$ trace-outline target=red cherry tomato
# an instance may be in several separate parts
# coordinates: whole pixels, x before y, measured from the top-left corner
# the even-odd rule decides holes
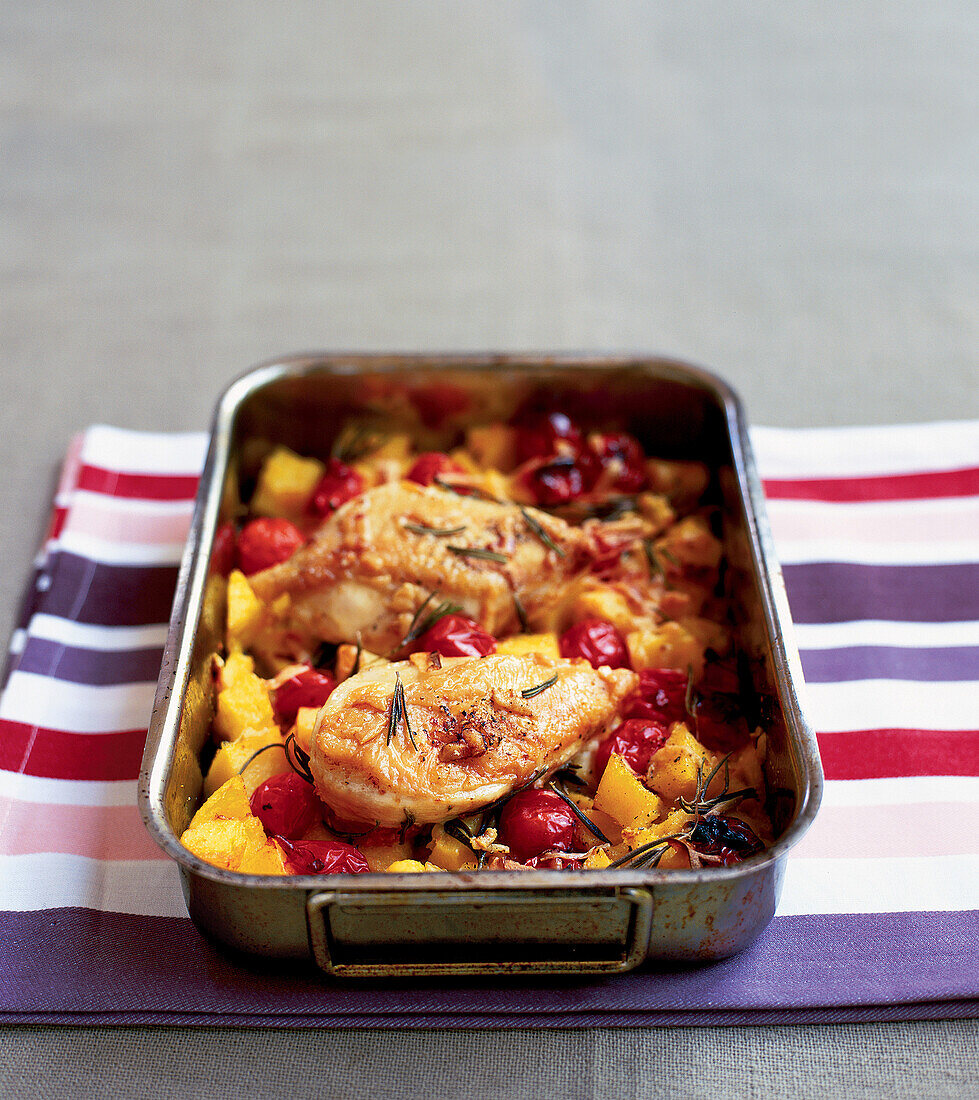
[[[271,777],[256,788],[250,799],[251,812],[261,820],[267,834],[295,841],[306,832],[322,812],[322,806],[311,785],[299,775],[291,771]]]
[[[336,680],[332,674],[312,667],[306,667],[296,672],[274,690],[274,709],[277,718],[284,723],[291,725],[301,707],[320,707],[325,703],[336,686]]]
[[[651,757],[668,739],[668,728],[655,721],[639,718],[633,718],[625,721],[608,737],[597,746],[594,759],[596,774],[601,775],[607,766],[610,755],[614,752],[621,756],[632,771],[641,776],[646,774]]]
[[[239,567],[247,575],[254,574],[286,560],[306,541],[301,531],[291,522],[283,518],[260,517],[247,523],[238,536],[237,554]]]
[[[215,533],[210,564],[210,571],[215,574],[227,577],[233,568],[235,561],[237,536],[234,525],[230,522],[220,524]]]
[[[326,471],[315,488],[309,502],[309,509],[312,514],[325,517],[335,511],[345,502],[360,494],[364,488],[364,481],[360,474],[336,458],[330,458],[327,463]]]
[[[630,664],[625,640],[613,624],[604,620],[595,618],[579,621],[562,635],[559,643],[561,655],[566,658],[585,658],[596,668],[607,666],[613,668],[629,668]]]
[[[512,858],[522,862],[552,850],[567,851],[573,848],[578,820],[565,802],[552,791],[530,789],[516,793],[505,805],[500,814],[499,841],[509,846]]]
[[[697,686],[696,698],[693,707],[693,729],[698,739],[707,747],[715,751],[730,752],[746,744],[750,735],[748,724],[743,712],[740,680],[735,662],[731,660],[715,660],[708,663]]]
[[[548,458],[561,454],[575,455],[580,452],[582,444],[582,432],[567,415],[561,412],[527,413],[516,422],[515,452],[518,464],[537,458]]]
[[[639,672],[640,684],[638,692],[626,700],[621,712],[624,717],[650,719],[668,727],[674,722],[686,719],[686,704],[687,674],[673,669],[644,669]]]
[[[293,874],[313,874],[362,873],[369,872],[370,868],[362,853],[352,845],[341,841],[299,841],[293,842],[283,838],[274,837],[284,852],[286,860]]]
[[[445,454],[441,452],[426,452],[419,455],[405,475],[406,479],[424,486],[432,485],[436,477],[440,477],[446,473],[463,473],[462,468]]]
[[[524,484],[533,495],[536,504],[543,507],[554,507],[571,502],[586,494],[593,488],[600,472],[599,464],[589,452],[582,452],[575,456],[562,456],[545,460],[526,469],[521,476]]]
[[[417,639],[410,647],[412,652],[436,652],[445,657],[470,656],[477,657],[487,655],[496,651],[496,639],[484,630],[474,620],[455,614],[451,614],[442,617],[428,630]]]
[[[634,437],[626,432],[608,434],[592,433],[588,438],[588,446],[604,469],[615,462],[622,468],[612,485],[613,488],[625,493],[633,493],[642,489],[646,484],[645,457],[642,447]]]

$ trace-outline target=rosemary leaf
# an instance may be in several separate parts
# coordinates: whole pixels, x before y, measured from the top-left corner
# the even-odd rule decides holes
[[[504,564],[508,563],[508,558],[504,554],[494,551],[488,549],[475,547],[471,548],[452,545],[447,545],[446,549],[451,552],[460,557],[469,557]]]
[[[390,745],[397,729],[397,726],[401,716],[400,710],[403,705],[403,689],[401,689],[400,673],[396,673],[396,686],[392,697],[387,734],[387,745]]]
[[[591,833],[603,843],[610,844],[611,842],[607,836],[592,822],[569,796],[555,783],[552,782],[548,784],[549,788],[563,800],[572,811],[575,816]]]
[[[522,633],[527,633],[528,629],[528,622],[526,612],[516,591],[512,591],[512,595],[515,609]]]
[[[540,524],[530,513],[525,507],[521,507],[520,512],[526,523],[533,533],[546,547],[554,552],[560,557],[566,557],[565,552],[561,547],[557,545]]]
[[[533,698],[554,685],[558,679],[558,674],[554,674],[551,678],[539,684],[521,691],[521,697],[525,699]]]
[[[461,533],[466,530],[466,524],[451,528],[441,528],[431,527],[421,524],[417,524],[406,522],[404,525],[405,529],[417,534],[438,537],[445,537],[455,535]]]

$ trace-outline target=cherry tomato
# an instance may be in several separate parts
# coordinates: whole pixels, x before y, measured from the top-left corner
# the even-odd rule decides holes
[[[260,517],[247,523],[238,536],[237,556],[240,569],[247,575],[256,573],[287,560],[306,541],[304,535],[293,523],[283,518]]]
[[[638,692],[626,700],[621,713],[627,718],[643,718],[653,720],[667,727],[674,722],[686,719],[686,693],[688,674],[672,669],[644,669],[639,672],[640,684]]]
[[[607,766],[610,755],[614,752],[621,756],[633,772],[640,776],[644,776],[648,769],[651,757],[668,739],[668,728],[659,722],[642,718],[631,718],[621,723],[614,732],[597,746],[594,758],[596,774],[601,775]]]
[[[332,457],[328,460],[326,470],[314,490],[309,503],[309,511],[315,515],[326,517],[335,511],[345,502],[360,494],[364,488],[364,481],[360,474],[338,459]]]
[[[571,502],[588,493],[594,485],[600,472],[598,463],[589,452],[581,452],[576,456],[568,455],[545,460],[526,469],[521,476],[523,483],[532,494],[537,505],[545,507],[554,507]]]
[[[441,452],[426,452],[419,455],[406,474],[406,479],[424,486],[432,485],[436,477],[440,477],[446,473],[463,473],[462,468],[445,454]]]
[[[291,771],[269,778],[257,787],[250,799],[251,812],[261,820],[267,834],[295,841],[306,832],[322,812],[322,806],[311,785],[299,775]]]
[[[566,658],[586,658],[595,669],[604,666],[614,668],[630,668],[629,657],[625,641],[621,634],[613,624],[604,620],[593,618],[579,621],[562,635],[559,643],[561,655]]]
[[[616,461],[621,466],[621,471],[612,484],[613,488],[625,493],[633,493],[642,489],[646,484],[645,457],[641,443],[628,433],[621,432],[612,434],[592,433],[588,438],[588,446],[604,469]]]
[[[369,872],[370,868],[362,853],[352,845],[338,840],[320,841],[299,841],[293,842],[284,838],[274,837],[282,848],[291,871],[296,874],[315,874],[360,873]]]
[[[235,564],[236,546],[236,531],[234,526],[230,521],[221,524],[216,530],[213,545],[210,566],[210,572],[227,578]]]
[[[474,620],[455,614],[450,614],[442,617],[410,646],[412,652],[436,652],[445,657],[470,656],[477,657],[487,655],[496,651],[496,639],[484,630]]]
[[[498,833],[500,842],[509,846],[512,858],[523,862],[546,851],[567,851],[573,848],[578,820],[565,802],[553,791],[529,789],[516,793],[501,810]]]
[[[708,663],[697,686],[696,698],[693,707],[693,728],[698,739],[707,747],[715,751],[729,752],[747,743],[750,733],[743,711],[740,680],[735,662],[731,660],[715,660]]]
[[[336,686],[336,680],[332,674],[312,667],[305,667],[296,672],[274,690],[274,709],[277,718],[285,724],[291,725],[301,707],[319,707],[324,704]]]
[[[562,412],[524,414],[516,423],[517,431],[515,443],[515,452],[518,464],[537,458],[550,458],[560,454],[577,455],[582,448],[582,431]]]
[[[749,856],[761,850],[765,846],[746,823],[736,818],[717,815],[709,815],[698,820],[690,835],[689,842],[697,850],[705,854],[721,856],[725,865],[741,862]]]

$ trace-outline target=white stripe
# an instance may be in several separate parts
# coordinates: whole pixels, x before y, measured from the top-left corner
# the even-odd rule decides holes
[[[208,434],[203,432],[169,433],[139,432],[97,424],[86,431],[81,452],[82,463],[127,473],[144,473],[176,476],[197,475],[202,469],[209,439]]]
[[[852,780],[832,780],[825,784],[822,802],[822,807],[864,807],[937,803],[979,803],[979,777],[967,776],[910,776]]]
[[[887,646],[925,649],[950,647],[979,646],[979,621],[928,623],[899,622],[880,620],[862,620],[849,622],[817,624],[793,624],[793,631],[798,648],[802,651],[844,648],[859,646]]]
[[[112,513],[124,519],[165,518],[189,518],[193,513],[194,501],[188,499],[160,500],[114,497],[88,490],[77,489],[73,494],[70,502],[73,509],[83,507],[106,515]],[[67,521],[70,525],[70,516]]]
[[[786,478],[851,477],[952,470],[979,465],[979,420],[918,424],[800,429],[757,427],[751,429],[751,443],[762,478]]]
[[[116,565],[179,565],[186,542],[164,543],[138,543],[105,540],[74,532],[67,527],[61,537],[49,545],[49,552],[57,550],[75,554],[94,562]]]
[[[813,537],[802,540],[776,539],[777,556],[782,565],[810,563],[839,562],[879,565],[931,565],[972,563],[977,561],[977,543],[972,539],[963,539],[957,542],[909,542],[905,543],[885,542],[872,543],[833,539],[821,539]]]
[[[67,907],[78,907],[133,915],[187,917],[187,913],[180,887],[177,863],[169,859],[130,861],[102,861],[87,857],[57,853],[0,856],[0,910],[24,912]]]
[[[9,651],[10,655],[18,655],[22,653],[26,645],[28,634],[23,628],[17,628],[13,633],[10,640]]]
[[[979,727],[979,681],[937,683],[894,680],[862,680],[850,682],[807,683],[806,688],[809,702],[808,715],[813,726],[820,733],[873,729],[897,729],[972,730]]]
[[[156,684],[138,683],[124,685],[94,686],[54,680],[40,674],[13,671],[0,701],[0,718],[22,723],[79,733],[100,733],[147,728],[151,713]]]
[[[41,804],[109,807],[135,806],[137,802],[137,780],[103,781],[69,780],[32,776],[21,773],[0,770],[0,797]]]
[[[979,908],[979,855],[898,857],[865,859],[788,859],[782,898],[777,910],[779,916],[819,914],[958,911],[967,911]]]
[[[140,626],[109,626],[86,624],[39,612],[31,618],[28,631],[29,636],[49,640],[73,647],[104,651],[128,650],[164,646],[169,629],[165,624]]]

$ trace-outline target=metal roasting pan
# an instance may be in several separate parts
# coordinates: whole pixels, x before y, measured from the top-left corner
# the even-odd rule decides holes
[[[822,773],[815,738],[800,706],[801,668],[740,400],[722,380],[700,368],[659,356],[582,354],[309,354],[267,362],[233,382],[220,397],[178,583],[139,783],[139,804],[146,826],[162,849],[178,863],[189,914],[205,936],[232,949],[274,958],[305,959],[329,975],[365,978],[520,973],[589,974],[627,971],[648,960],[708,961],[733,955],[757,937],[776,911],[788,851],[807,831],[820,804]],[[302,454],[325,456],[342,421],[364,411],[422,431],[436,405],[445,409],[448,393],[452,427],[502,417],[535,395],[589,423],[616,422],[639,437],[653,456],[702,459],[713,469],[713,491],[724,516],[725,544],[739,621],[740,644],[753,671],[761,721],[768,733],[766,777],[777,840],[768,850],[735,867],[688,870],[524,871],[269,877],[231,872],[208,865],[183,848],[178,838],[201,800],[201,763],[215,704],[210,657],[221,645],[224,617],[224,582],[208,575],[215,528],[241,507],[264,453],[281,443]]]

